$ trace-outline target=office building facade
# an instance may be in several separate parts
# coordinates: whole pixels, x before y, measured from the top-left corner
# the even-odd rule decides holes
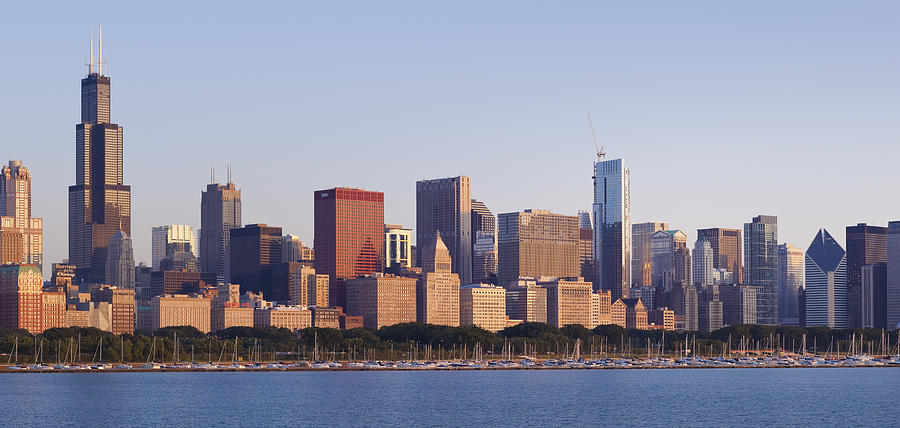
[[[889,329],[900,328],[900,322],[900,221],[893,221],[888,224],[887,245],[886,289],[886,309],[887,325]]]
[[[599,160],[594,163],[593,185],[594,255],[595,259],[594,268],[598,288],[610,292],[613,300],[627,297],[628,290],[631,284],[632,263],[631,259],[632,253],[630,209],[630,172],[621,158],[611,160]]]
[[[188,225],[176,225],[172,225],[154,226],[152,229],[151,242],[151,256],[152,268],[155,270],[160,270],[160,262],[169,254],[177,251],[190,253],[197,257],[199,252],[196,240],[196,236],[192,227]]]
[[[751,222],[744,224],[744,278],[751,284],[758,287],[757,323],[767,325],[779,325],[778,308],[777,267],[778,257],[777,220],[775,216],[761,215],[753,218]]]
[[[529,210],[521,212],[505,213],[498,215],[499,279],[501,284],[506,284],[521,277],[553,277],[562,278],[579,276],[579,230],[577,217],[554,214],[544,210]]]
[[[240,284],[242,292],[262,292],[265,299],[283,302],[288,301],[288,287],[276,287],[274,278],[275,268],[282,260],[282,229],[278,227],[272,227],[265,224],[252,224],[241,228],[235,228],[230,231],[229,258],[229,267],[232,283]]]
[[[314,248],[316,253],[314,265],[317,273],[329,275],[330,283],[329,297],[331,306],[347,307],[345,285],[347,279],[384,271],[384,194],[379,192],[348,188],[334,188],[314,192]]]
[[[242,227],[242,215],[241,192],[230,179],[226,184],[211,183],[207,185],[206,190],[202,192],[201,199],[200,259],[202,271],[214,273],[220,285],[230,281],[227,270],[229,265],[228,263],[230,235],[232,229]]]
[[[365,328],[378,329],[385,326],[403,323],[412,323],[417,321],[416,294],[417,278],[399,277],[377,273],[372,275],[346,280],[346,314],[354,316],[362,316]]]
[[[412,231],[399,225],[385,225],[385,268],[407,268],[412,267],[411,252],[411,245]]]
[[[0,235],[19,235],[19,242],[14,243],[4,242],[4,251],[11,251],[14,247],[19,256],[13,259],[8,263],[19,263],[43,266],[43,237],[42,233],[43,219],[32,217],[31,204],[31,174],[27,168],[23,166],[21,161],[10,160],[8,165],[0,169]],[[9,245],[11,250],[6,250]]]
[[[632,262],[631,266],[632,276],[632,284],[643,286],[649,286],[653,285],[652,278],[652,255],[651,236],[658,231],[670,229],[668,222],[647,222],[632,224]]]
[[[843,249],[825,229],[821,229],[810,245],[805,256],[805,306],[806,326],[823,326],[833,328],[847,328],[847,276],[846,255]]]
[[[779,295],[778,301],[779,309],[779,318],[782,325],[800,325],[800,303],[799,299],[800,293],[805,284],[805,263],[803,250],[790,244],[780,244],[777,248],[778,255],[777,270],[777,288]]]
[[[460,326],[476,326],[492,332],[497,332],[507,327],[506,302],[506,290],[498,286],[486,284],[470,284],[460,288],[459,306],[460,310]]]
[[[848,318],[848,327],[853,328],[862,328],[862,311],[861,281],[862,267],[866,265],[887,262],[887,228],[860,223],[855,226],[846,227],[847,290],[848,300],[847,306]]]
[[[100,66],[95,73],[92,66],[87,76],[81,80],[81,122],[76,127],[76,176],[75,185],[69,187],[68,209],[69,213],[69,263],[77,266],[78,277],[96,283],[105,282],[107,247],[110,239],[119,229],[131,236],[131,187],[124,184],[123,151],[123,128],[110,122],[110,78],[102,74]]]
[[[712,285],[715,283],[714,278],[714,269],[712,248],[708,241],[704,237],[700,237],[695,242],[692,257],[692,281],[694,285],[703,286]]]
[[[418,279],[416,292],[417,300],[417,319],[418,323],[451,326],[460,326],[460,280],[458,275],[451,271],[452,262],[448,249],[441,238],[440,233],[436,231],[436,235],[427,248],[423,248],[422,257],[422,273]]]
[[[108,245],[106,267],[105,284],[132,290],[135,288],[134,275],[135,271],[135,267],[132,242],[129,236],[120,230],[111,237]]]
[[[709,242],[713,253],[713,264],[715,269],[724,269],[732,274],[733,283],[739,284],[743,283],[742,252],[742,232],[737,229],[715,228],[709,228],[707,229],[698,229],[698,238],[703,237]]]
[[[416,243],[421,249],[431,244],[430,240],[435,238],[435,232],[439,231],[450,253],[453,263],[453,272],[458,274],[462,283],[472,283],[472,232],[471,179],[465,176],[447,178],[416,181]],[[419,255],[419,263],[423,256]]]

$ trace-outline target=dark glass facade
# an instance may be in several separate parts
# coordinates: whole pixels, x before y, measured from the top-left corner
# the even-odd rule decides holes
[[[81,113],[82,123],[76,125],[76,184],[69,187],[69,262],[77,267],[78,278],[97,283],[105,282],[107,251],[109,239],[119,230],[131,235],[131,187],[123,184],[123,131],[121,126],[110,122],[110,78],[96,73],[92,73],[81,80]]]

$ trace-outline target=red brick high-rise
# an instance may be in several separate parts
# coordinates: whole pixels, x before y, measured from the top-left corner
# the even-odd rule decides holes
[[[37,265],[28,265],[14,264],[0,267],[0,327],[10,329],[23,329],[33,334],[43,332],[42,317],[42,275],[40,269]]]
[[[334,188],[333,189],[314,191],[314,237],[315,259],[314,265],[317,273],[330,275],[329,301],[331,306],[346,307],[346,290],[344,280],[382,271],[384,255],[384,193],[350,188]]]

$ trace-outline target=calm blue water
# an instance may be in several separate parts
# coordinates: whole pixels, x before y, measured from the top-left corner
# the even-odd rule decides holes
[[[127,425],[150,426],[249,426],[323,425],[328,426],[558,426],[562,425],[719,426],[805,425],[810,426],[898,426],[898,404],[900,400],[900,369],[868,368],[862,369],[578,370],[541,371],[361,372],[21,374],[0,374],[0,400],[5,426],[62,425],[95,426]]]

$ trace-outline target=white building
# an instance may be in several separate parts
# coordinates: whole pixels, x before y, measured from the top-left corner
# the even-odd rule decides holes
[[[412,231],[397,225],[385,225],[385,267],[390,267],[393,265],[397,265],[401,267],[411,267],[411,239]]]
[[[704,236],[700,236],[695,243],[693,250],[692,261],[693,281],[695,285],[707,286],[716,284],[714,276],[713,251],[710,244]]]
[[[825,229],[821,229],[806,252],[805,263],[805,294],[806,326],[826,326],[832,328],[847,328],[847,278],[846,255],[843,249]]]

